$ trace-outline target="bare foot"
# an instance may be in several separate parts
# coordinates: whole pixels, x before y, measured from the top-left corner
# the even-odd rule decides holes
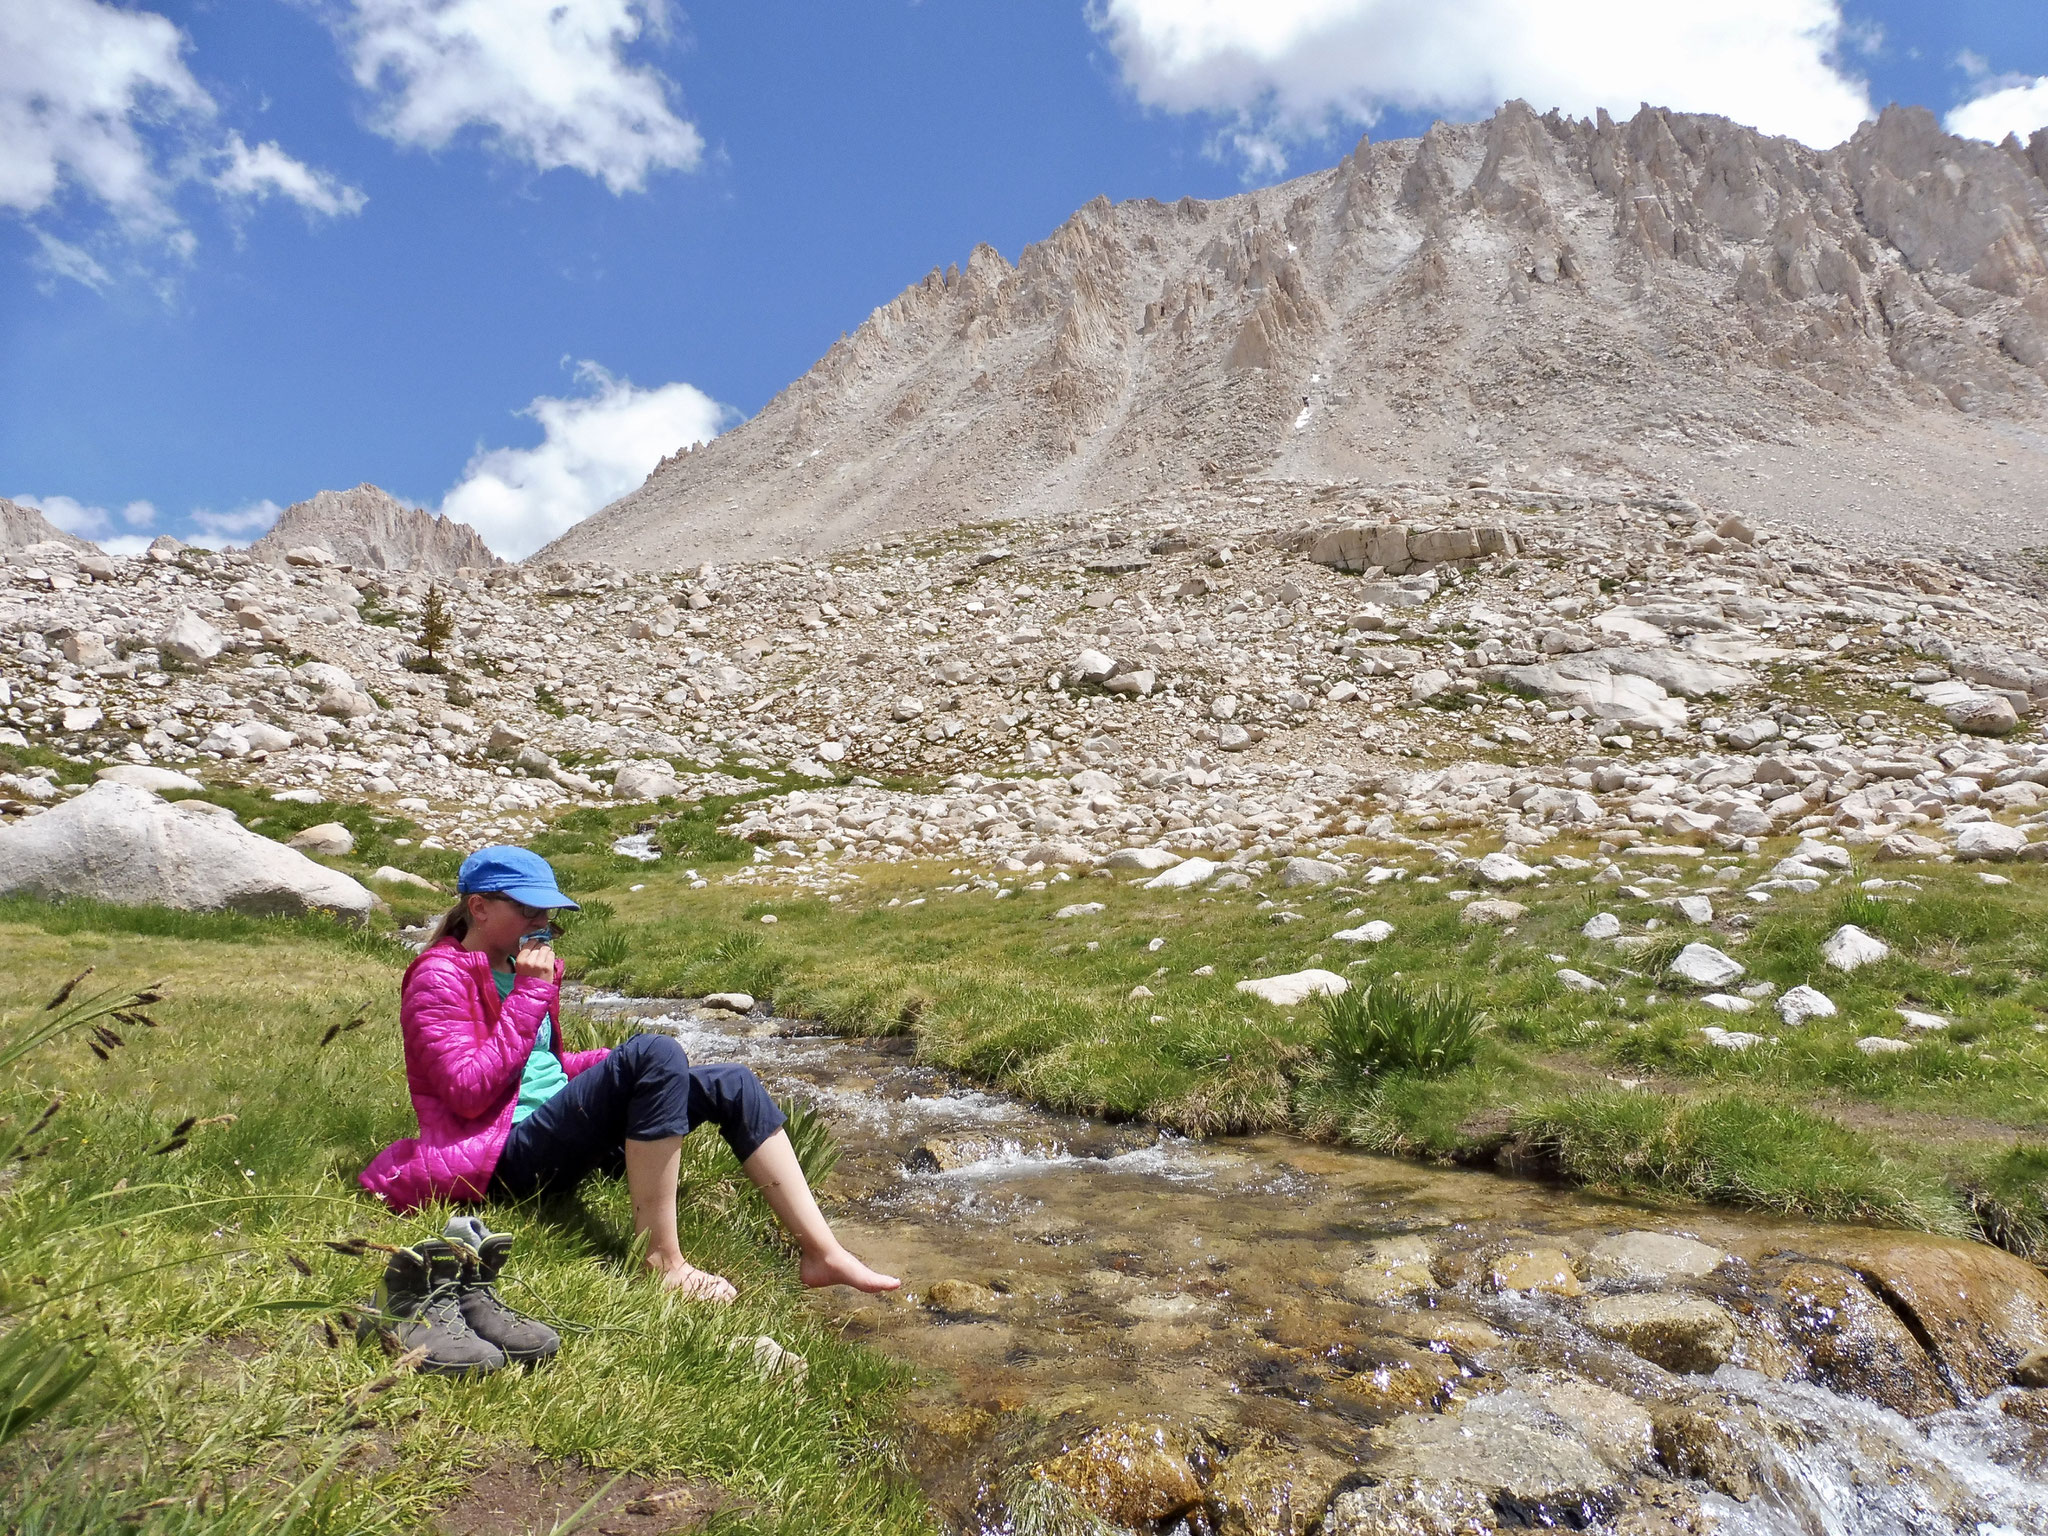
[[[650,1259],[649,1266],[660,1278],[665,1291],[678,1291],[687,1298],[725,1304],[736,1299],[736,1288],[724,1278],[699,1269],[685,1261],[678,1259],[665,1266]]]
[[[800,1265],[800,1280],[805,1286],[815,1288],[844,1285],[869,1293],[893,1290],[901,1286],[901,1279],[874,1271],[842,1246],[828,1253],[804,1256]]]

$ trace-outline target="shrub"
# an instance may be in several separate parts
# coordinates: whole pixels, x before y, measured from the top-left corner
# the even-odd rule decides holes
[[[1438,1077],[1471,1063],[1487,1027],[1470,995],[1442,984],[1418,990],[1388,979],[1319,1000],[1325,1027],[1324,1053],[1339,1075],[1353,1080],[1399,1072]]]

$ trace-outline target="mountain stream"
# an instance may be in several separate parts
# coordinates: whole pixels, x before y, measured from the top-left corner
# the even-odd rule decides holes
[[[1975,1245],[1691,1207],[1644,1207],[1484,1172],[1433,1168],[1274,1136],[1200,1141],[1058,1116],[966,1086],[915,1060],[908,1041],[840,1040],[769,1018],[720,1018],[679,1003],[590,994],[582,1007],[677,1035],[697,1060],[738,1060],[827,1115],[845,1151],[823,1200],[849,1247],[907,1282],[894,1297],[819,1296],[847,1332],[915,1367],[905,1455],[949,1529],[984,1536],[1130,1531],[1193,1536],[1471,1536],[1526,1527],[1770,1536],[2031,1536],[2048,1531],[2048,1392],[2009,1385],[2020,1355],[2043,1344],[2048,1281],[2018,1261]]]

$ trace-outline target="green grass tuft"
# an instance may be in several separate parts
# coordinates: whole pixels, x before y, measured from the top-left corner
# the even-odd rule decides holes
[[[1447,984],[1415,988],[1389,978],[1318,999],[1326,1033],[1323,1049],[1340,1077],[1358,1080],[1400,1072],[1438,1078],[1472,1062],[1486,1026],[1472,996]]]
[[[1783,1212],[1799,1211],[1832,1220],[1867,1221],[1959,1234],[1969,1227],[1957,1200],[1936,1175],[1886,1156],[1862,1133],[1806,1110],[1735,1092],[1687,1103],[1642,1093],[1590,1090],[1536,1106],[1518,1117],[1515,1128],[1529,1150],[1573,1181],[1624,1195],[1678,1194],[1689,1198]]]

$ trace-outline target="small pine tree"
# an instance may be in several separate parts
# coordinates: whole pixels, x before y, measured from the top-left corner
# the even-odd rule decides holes
[[[440,593],[437,585],[431,585],[424,600],[417,642],[430,662],[438,667],[440,663],[439,652],[453,637],[454,619],[449,605]]]

